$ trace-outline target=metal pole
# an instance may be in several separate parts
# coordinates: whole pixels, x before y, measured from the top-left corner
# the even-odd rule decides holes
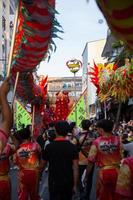
[[[35,119],[35,105],[33,105],[32,110],[32,138],[34,135],[34,131]]]
[[[74,72],[74,86],[75,100],[75,121],[77,125],[77,109],[76,102],[77,104],[76,93],[76,72]]]

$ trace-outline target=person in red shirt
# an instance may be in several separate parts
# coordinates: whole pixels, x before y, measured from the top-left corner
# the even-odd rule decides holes
[[[2,115],[0,126],[0,154],[1,154],[6,145],[8,140],[8,136],[9,136],[12,124],[12,114],[9,104],[7,100],[7,95],[9,91],[9,86],[10,86],[9,82],[9,78],[7,78],[2,84],[0,88],[0,97],[1,113],[1,117]]]
[[[99,169],[99,171],[97,177],[97,188],[96,195],[98,200],[115,200],[116,198],[115,194],[115,190],[118,173],[120,163],[122,156],[121,152],[122,152],[120,139],[119,136],[116,136],[112,134],[113,126],[114,126],[113,122],[109,120],[104,119],[97,122],[97,127],[98,131],[101,136],[96,139],[93,143],[90,150],[88,158],[88,165],[86,173],[86,178],[90,171],[93,166],[94,162]]]
[[[0,155],[0,199],[3,200],[11,200],[11,187],[9,173],[8,175],[10,167],[9,162],[9,156],[13,153],[12,150],[11,145],[9,144],[7,144]]]
[[[19,168],[18,176],[19,182],[19,192],[18,199],[21,200],[28,200],[30,196],[30,200],[39,200],[38,190],[39,186],[39,182],[40,166],[40,160],[39,158],[41,149],[37,142],[31,141],[30,134],[31,134],[30,130],[26,129],[26,128],[18,132],[20,133],[22,140],[22,142],[19,147],[14,156],[14,159],[15,165],[16,163]]]

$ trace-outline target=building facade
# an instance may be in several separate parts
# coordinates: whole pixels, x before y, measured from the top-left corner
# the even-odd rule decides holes
[[[49,77],[48,80],[48,93],[50,98],[54,101],[56,97],[56,93],[60,91],[65,91],[69,92],[69,97],[73,98],[74,100],[75,98],[75,90],[76,92],[76,98],[77,100],[80,96],[82,92],[82,77],[76,77],[75,84],[74,81],[74,77]]]
[[[106,39],[100,39],[102,40],[98,40],[89,42],[86,43],[84,50],[82,54],[82,64],[83,62],[82,69],[82,91],[84,91],[87,87],[87,95],[88,103],[87,108],[88,106],[88,112],[89,116],[87,117],[95,117],[96,113],[96,108],[95,104],[96,100],[96,88],[91,81],[89,76],[88,73],[94,65],[94,60],[96,64],[99,63],[105,63],[106,61],[107,60],[103,59],[101,55],[106,41]]]
[[[14,17],[15,11],[15,1],[13,0],[0,0],[0,74],[5,77],[7,65],[8,63],[8,59],[10,48],[12,34],[13,28]]]

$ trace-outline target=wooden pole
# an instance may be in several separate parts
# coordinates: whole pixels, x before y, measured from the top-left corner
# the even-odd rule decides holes
[[[17,72],[15,82],[13,94],[12,105],[11,103],[11,108],[13,108],[14,100],[15,98],[17,85],[19,76],[19,74],[21,73]]]
[[[32,135],[33,137],[34,130],[35,118],[35,105],[33,105],[32,110]]]
[[[7,78],[10,74],[11,64],[12,63],[13,51],[15,39],[15,37],[18,21],[19,7],[19,2],[18,4],[15,16],[14,23],[13,34],[12,35],[11,46],[10,50],[8,63],[7,72]]]
[[[107,119],[107,114],[106,105],[106,101],[104,101],[104,118]]]

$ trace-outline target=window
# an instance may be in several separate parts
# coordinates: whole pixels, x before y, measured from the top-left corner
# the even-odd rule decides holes
[[[4,16],[2,16],[2,27],[4,32],[6,28],[6,18],[5,20]]]

